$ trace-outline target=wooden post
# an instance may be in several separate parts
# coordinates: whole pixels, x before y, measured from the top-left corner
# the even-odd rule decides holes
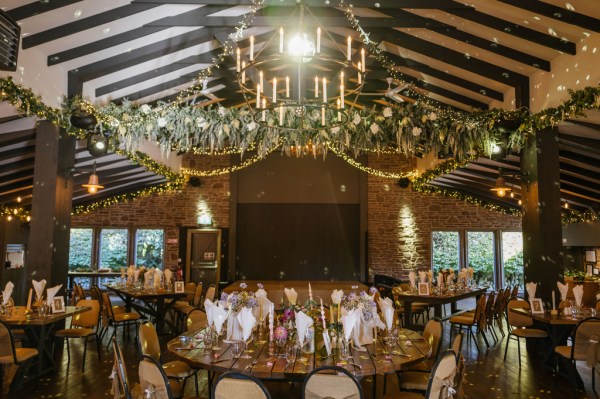
[[[521,160],[521,171],[527,175],[522,178],[522,186],[523,216],[522,223],[524,246],[524,276],[525,282],[538,282],[536,297],[540,298],[547,304],[551,304],[551,292],[556,289],[556,282],[562,279],[562,273],[564,269],[563,260],[560,188],[559,155],[556,129],[549,128],[538,132],[527,140],[523,149],[523,154]]]
[[[31,225],[26,263],[25,265],[27,278],[46,279],[48,287],[63,283],[63,288],[67,290],[67,283],[69,240],[71,221],[72,192],[73,188],[67,172],[74,165],[75,145],[75,139],[69,135],[63,130],[46,121],[41,121],[37,127],[34,169],[34,180],[32,200]],[[59,295],[63,294],[62,290]]]

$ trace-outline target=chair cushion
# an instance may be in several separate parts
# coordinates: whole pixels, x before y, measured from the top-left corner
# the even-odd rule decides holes
[[[558,346],[556,347],[555,348],[555,352],[561,356],[567,359],[571,359],[571,355],[572,347],[570,346]],[[587,360],[586,356],[583,354],[579,354],[575,353],[574,359],[576,360],[583,361]]]
[[[182,307],[174,309],[176,310],[176,311],[184,314],[185,315],[186,315],[191,311],[198,308],[195,307],[190,305],[191,306]]]
[[[429,380],[431,374],[427,372],[408,371],[406,372],[402,372],[399,376],[399,385],[400,389],[405,390],[413,390],[426,392]]]
[[[125,313],[126,311],[125,307],[123,306],[117,305],[113,305],[112,307],[113,313]]]
[[[167,376],[171,378],[186,378],[194,374],[195,370],[185,363],[181,361],[171,361],[163,364],[163,368]]]
[[[544,338],[548,337],[548,336],[547,332],[539,329],[529,328],[515,328],[512,330],[512,334],[519,337],[530,338]]]
[[[38,355],[37,349],[31,348],[15,348],[16,356],[18,364],[25,361],[25,360],[29,359]],[[5,356],[0,356],[0,364],[14,364],[14,359],[12,355],[7,355]]]
[[[118,313],[114,315],[114,318],[116,322],[133,321],[140,319],[140,315],[136,313]]]
[[[458,324],[462,325],[471,326],[475,324],[475,321],[473,315],[465,315],[461,314],[461,315],[451,317],[449,320],[451,324]]]
[[[55,336],[61,338],[59,337],[68,338],[82,338],[87,337],[94,334],[94,329],[82,328],[77,329],[74,328],[70,329],[65,329],[57,331],[56,330]]]
[[[435,362],[435,359],[427,359],[420,362],[418,363],[410,366],[405,370],[407,371],[412,371],[430,373],[432,369]]]

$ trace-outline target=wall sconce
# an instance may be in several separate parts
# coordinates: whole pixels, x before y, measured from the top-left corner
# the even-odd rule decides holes
[[[507,173],[509,174],[503,173],[502,168],[499,168],[499,175],[497,179],[494,187],[489,190],[495,191],[498,196],[503,197],[508,193],[512,191],[512,188],[506,184],[504,177],[505,176],[518,177],[526,183],[527,191],[529,188],[529,173]]]
[[[65,184],[65,188],[67,187],[68,179],[73,176],[77,173],[91,173],[88,179],[87,184],[82,184],[82,187],[88,188],[88,193],[95,194],[99,189],[103,189],[105,187],[99,184],[99,178],[96,172],[96,164],[94,161],[92,169],[78,169],[72,168],[67,170]]]
[[[205,213],[199,216],[197,221],[200,226],[212,226],[212,217],[209,215]]]

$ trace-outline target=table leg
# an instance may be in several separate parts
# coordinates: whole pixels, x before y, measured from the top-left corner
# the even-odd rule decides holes
[[[164,298],[160,297],[156,299],[156,325],[157,333],[159,336],[163,335],[164,327],[164,322],[165,318],[164,311]]]
[[[412,301],[406,300],[403,301],[404,305],[404,318],[405,316],[404,324],[404,328],[411,329],[414,327],[412,321]]]

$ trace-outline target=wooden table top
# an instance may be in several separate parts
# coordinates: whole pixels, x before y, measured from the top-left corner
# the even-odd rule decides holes
[[[61,313],[48,314],[44,317],[39,316],[35,308],[33,312],[29,317],[25,314],[26,308],[25,306],[14,306],[12,314],[8,317],[2,317],[1,320],[6,324],[10,326],[38,326],[50,324],[62,320],[79,313],[82,313],[92,309],[88,307],[65,306],[65,312]]]
[[[140,289],[136,288],[128,287],[124,287],[115,285],[107,284],[105,287],[117,293],[137,299],[149,299],[162,297],[165,298],[169,298],[182,297],[190,293],[186,291],[177,293],[172,290],[161,289],[155,290]]]
[[[529,309],[517,308],[511,308],[510,311],[518,314],[531,317],[535,320],[544,323],[552,325],[575,325],[584,319],[591,316],[591,311],[588,309],[584,311],[582,316],[575,318],[566,315],[560,310],[558,314],[554,315],[549,311],[542,313],[536,314],[532,314]]]
[[[268,343],[249,343],[251,351],[249,359],[240,358],[234,359],[231,354],[231,344],[225,343],[220,339],[219,344],[220,349],[205,353],[202,341],[197,342],[193,337],[204,330],[182,334],[188,339],[187,344],[182,344],[179,336],[167,343],[169,351],[173,353],[181,360],[193,367],[205,369],[218,372],[239,371],[252,375],[260,379],[272,379],[301,381],[313,369],[324,366],[333,366],[338,365],[345,368],[357,376],[366,376],[381,373],[389,373],[397,371],[419,362],[430,354],[431,346],[419,333],[402,328],[397,342],[387,356],[382,337],[378,339],[376,344],[364,345],[364,352],[351,348],[352,360],[344,362],[339,357],[337,349],[332,349],[332,356],[323,358],[317,347],[317,353],[309,354],[303,354],[299,351],[295,361],[288,365],[285,355],[285,348],[276,348],[278,354],[273,359],[269,354]],[[256,364],[252,365],[253,361],[257,360]]]
[[[427,303],[447,303],[470,297],[485,294],[489,288],[485,287],[480,287],[478,288],[473,288],[468,290],[457,292],[453,294],[433,295],[435,294],[428,295],[424,295],[412,294],[407,292],[403,292],[398,294],[398,300],[403,301],[405,300],[422,302]]]

